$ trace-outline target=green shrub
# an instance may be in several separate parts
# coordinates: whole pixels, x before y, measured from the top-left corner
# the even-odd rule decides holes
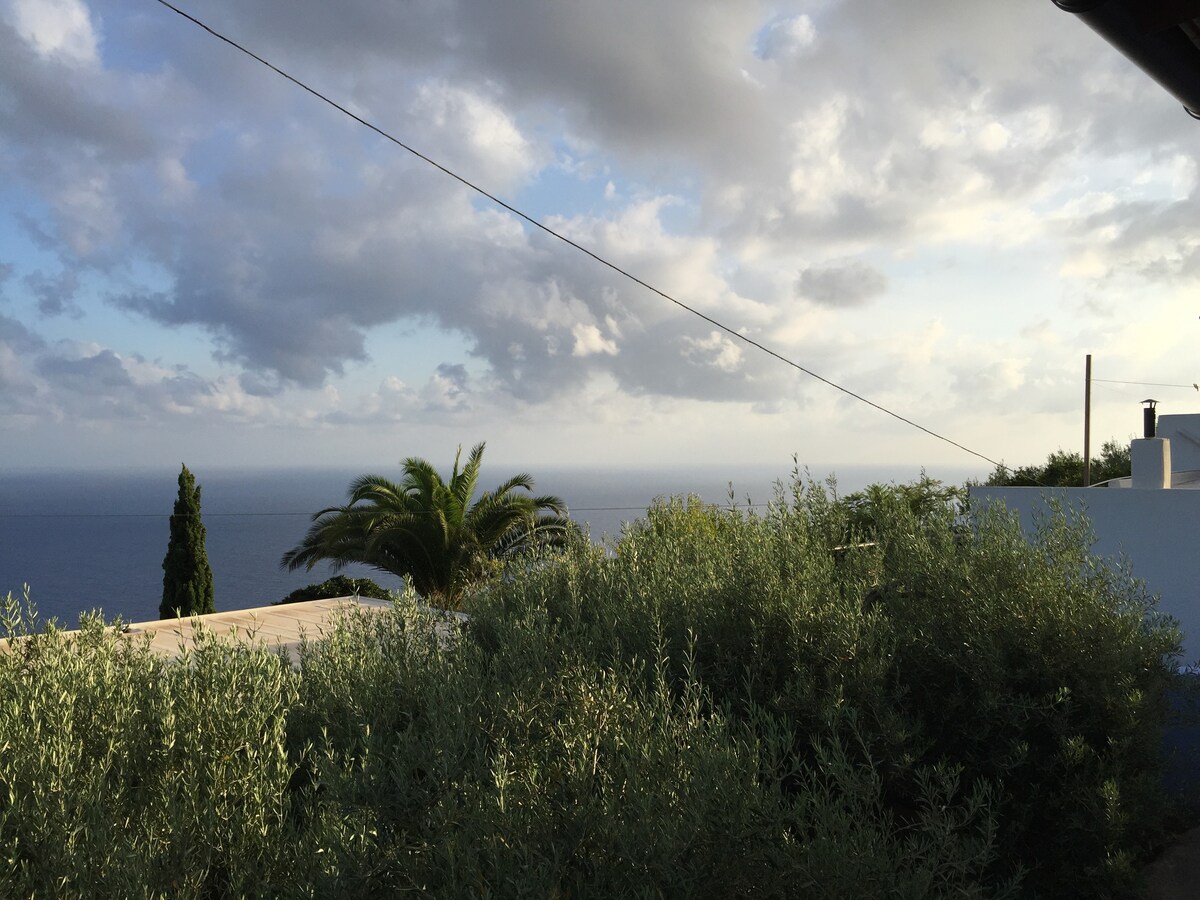
[[[391,594],[370,578],[354,578],[343,575],[336,575],[321,583],[311,584],[293,591],[273,605],[277,605],[351,596],[378,599],[390,599]]]
[[[1083,523],[1054,516],[1033,545],[1000,513],[958,520],[953,505],[906,491],[874,489],[850,503],[798,479],[760,516],[681,499],[659,501],[608,550],[579,541],[552,557],[522,561],[474,600],[469,621],[421,609],[410,592],[385,611],[347,613],[328,639],[301,647],[299,670],[261,650],[209,640],[178,663],[162,663],[141,643],[90,619],[75,639],[53,630],[19,641],[0,664],[0,879],[0,895],[369,897],[406,893],[442,897],[1083,897],[1124,895],[1162,820],[1156,753],[1179,637],[1132,579],[1089,558]],[[10,597],[9,630],[27,627]]]
[[[669,675],[666,652],[608,669],[586,659],[545,615],[493,621],[491,650],[463,635],[450,646],[430,636],[430,619],[399,607],[393,618],[353,619],[333,642],[305,649],[302,697],[293,735],[305,765],[304,792],[325,821],[326,853],[337,862],[338,883],[320,887],[364,896],[413,891],[439,896],[789,896],[860,897],[1006,896],[1005,888],[986,889],[980,879],[995,850],[994,796],[987,786],[963,787],[959,773],[945,768],[922,771],[922,809],[904,824],[887,811],[878,765],[854,763],[835,737],[821,744],[810,767],[792,757],[793,732],[775,712],[756,706],[745,722],[719,711],[686,655],[680,680]]]
[[[148,652],[147,642],[128,638],[94,618],[85,618],[77,635],[50,630],[18,640],[10,653],[0,654],[0,681],[5,687],[0,716],[0,896],[196,897],[259,894],[272,883],[284,883],[296,863],[295,852],[278,838],[288,804],[286,789],[291,770],[285,747],[286,710],[294,701],[297,676],[270,653],[244,645],[206,641],[172,665]],[[8,622],[18,620],[9,596]]]
[[[986,485],[1003,486],[1084,486],[1084,461],[1081,453],[1065,451],[1061,449],[1050,452],[1045,463],[1012,468],[998,464],[986,481]],[[1093,485],[1116,478],[1131,476],[1131,446],[1128,440],[1122,441],[1111,439],[1103,443],[1100,457],[1091,459],[1089,479]]]
[[[998,853],[983,882],[996,886],[1023,872],[1026,889],[1051,896],[1097,896],[1129,889],[1133,867],[1157,838],[1164,802],[1158,787],[1159,740],[1180,637],[1136,582],[1087,554],[1091,539],[1083,523],[1057,515],[1031,546],[1012,518],[993,511],[964,524],[950,502],[914,502],[911,490],[871,490],[870,531],[861,530],[862,509],[798,479],[761,518],[680,499],[659,502],[621,537],[610,560],[596,551],[508,583],[492,596],[500,611],[475,610],[474,627],[484,643],[501,647],[499,622],[544,611],[569,643],[601,665],[656,658],[658,644],[680,692],[688,646],[694,647],[694,669],[719,708],[746,722],[755,707],[773,710],[795,736],[790,755],[799,763],[816,766],[818,741],[839,739],[860,765],[877,765],[884,806],[905,827],[921,809],[922,774],[946,765],[961,773],[969,788],[984,785],[995,791]]]

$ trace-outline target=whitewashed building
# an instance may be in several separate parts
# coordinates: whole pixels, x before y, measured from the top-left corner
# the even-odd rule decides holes
[[[1033,534],[1038,519],[1049,512],[1048,501],[1053,497],[1065,507],[1081,511],[1088,517],[1097,539],[1092,552],[1109,558],[1124,554],[1131,564],[1134,576],[1144,581],[1152,592],[1161,596],[1160,609],[1179,620],[1184,634],[1184,664],[1191,666],[1200,662],[1200,414],[1158,416],[1156,430],[1151,423],[1149,436],[1131,442],[1132,477],[1117,479],[1088,488],[976,487],[969,490],[973,502],[1001,502],[1009,509],[1019,513],[1024,531]]]

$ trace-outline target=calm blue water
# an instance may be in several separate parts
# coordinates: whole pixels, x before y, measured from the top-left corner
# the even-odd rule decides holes
[[[99,608],[109,618],[120,614],[127,622],[156,619],[162,586],[162,562],[169,534],[169,517],[177,492],[177,470],[0,473],[0,594],[19,596],[26,583],[40,615],[74,626],[80,613]],[[277,567],[281,555],[302,540],[313,511],[343,502],[347,485],[364,470],[193,470],[202,489],[202,510],[219,611],[270,604],[297,588],[323,580],[334,573],[322,566],[310,572],[284,572]],[[738,504],[767,502],[773,494],[774,481],[791,479],[788,465],[773,468],[679,468],[668,470],[542,470],[536,473],[538,493],[558,494],[570,505],[573,518],[589,526],[594,541],[619,534],[623,522],[638,518],[654,497],[693,493],[713,503],[727,503],[730,481]],[[915,467],[846,467],[838,471],[839,492],[846,493],[878,481],[909,481],[921,473]],[[928,473],[951,484],[986,474],[972,469],[948,467]],[[350,567],[345,574],[370,577],[388,589],[400,586],[397,578],[362,567]],[[484,470],[480,483],[488,488],[513,472]],[[814,467],[813,476],[823,480],[829,469]],[[398,478],[398,472],[381,469],[376,474]]]

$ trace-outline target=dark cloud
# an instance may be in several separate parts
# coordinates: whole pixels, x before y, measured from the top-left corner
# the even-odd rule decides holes
[[[1163,281],[1190,281],[1200,277],[1200,244],[1196,231],[1196,212],[1200,197],[1200,189],[1195,189],[1188,198],[1149,206],[1143,203],[1124,204],[1113,211],[1111,220],[1119,229],[1119,235],[1111,247],[1118,262],[1123,256],[1129,266],[1150,278]]]
[[[1200,187],[1195,187],[1187,198],[1171,200],[1115,200],[1099,209],[1067,216],[1061,224],[1061,230],[1076,253],[1095,253],[1103,257],[1105,277],[1117,271],[1131,271],[1151,280],[1163,282],[1188,282],[1200,276],[1200,247],[1195,228],[1197,205],[1200,201]]]
[[[129,388],[133,383],[120,358],[110,350],[102,350],[94,355],[75,358],[53,355],[42,356],[36,363],[36,371],[53,385],[76,394],[91,395],[103,395]]]
[[[118,420],[162,423],[178,416],[210,418],[237,417],[240,411],[215,401],[222,388],[179,365],[165,369],[135,354],[125,358],[110,349],[62,341],[52,344],[0,317],[0,413],[26,415],[35,412],[44,417],[84,424]],[[18,351],[15,357],[6,353],[6,347]]]
[[[568,130],[584,138],[617,145],[644,158],[668,152],[731,160],[748,150],[770,116],[761,96],[739,71],[738,58],[749,50],[760,23],[755,7],[712,0],[667,0],[652,4],[621,0],[605,3],[546,4],[537,0],[517,0],[500,6],[456,0],[411,3],[391,9],[366,0],[350,0],[335,10],[313,3],[299,15],[271,4],[236,4],[225,1],[210,5],[205,16],[215,25],[255,38],[256,47],[275,52],[286,66],[321,75],[322,84],[341,84],[386,123],[397,124],[396,76],[433,75],[475,87],[494,84],[503,94],[510,109],[539,112],[549,108],[566,117]],[[722,140],[714,140],[715,123],[720,123]]]
[[[183,410],[193,411],[217,393],[217,386],[180,365],[166,369],[135,353],[126,358],[107,348],[67,341],[51,342],[14,318],[0,314],[0,417],[10,417],[18,424],[32,418],[82,423],[107,421],[112,419],[152,421],[179,414]]]
[[[48,275],[42,271],[33,272],[26,276],[25,283],[36,299],[38,310],[45,315],[80,314],[80,309],[74,299],[79,287],[79,280],[77,272],[67,269],[55,275]]]
[[[39,56],[10,26],[0,19],[0,84],[4,85],[4,102],[0,104],[0,135],[20,136],[23,144],[36,146],[43,152],[19,157],[18,165],[34,178],[62,163],[65,156],[83,153],[111,165],[145,159],[152,151],[154,141],[146,119],[114,97],[131,86],[120,77],[83,67],[60,58]],[[44,151],[55,146],[67,151],[46,155]]]
[[[279,378],[261,374],[253,371],[245,371],[239,375],[238,382],[242,390],[252,397],[271,397],[278,396],[284,390],[284,386]]]
[[[16,319],[2,315],[0,315],[0,344],[5,344],[15,352],[24,354],[39,350],[46,346],[43,338],[30,330]]]
[[[548,4],[525,0],[514,9],[461,3],[458,23],[465,40],[463,59],[480,59],[490,75],[499,76],[527,101],[564,103],[583,132],[640,153],[682,153],[704,159],[734,159],[762,129],[767,111],[762,97],[740,73],[736,60],[745,50],[758,23],[754,8],[712,0],[647,4],[629,0],[600,4]],[[720,127],[721,140],[715,139],[714,126]]]
[[[801,271],[796,283],[796,290],[799,295],[822,305],[832,307],[843,307],[860,306],[886,292],[888,284],[886,276],[869,264],[859,261],[850,261],[822,266],[812,266]]]
[[[38,391],[38,386],[28,372],[29,365],[46,346],[44,339],[13,318],[0,315],[0,416],[12,416],[20,418],[42,416],[47,412]]]
[[[268,381],[273,376],[311,388],[344,371],[346,363],[365,359],[364,335],[372,327],[410,317],[450,318],[447,307],[469,303],[483,274],[471,259],[477,247],[484,256],[478,263],[501,262],[502,251],[471,232],[473,214],[461,196],[440,210],[432,208],[428,184],[402,169],[366,194],[331,195],[314,179],[293,180],[273,171],[196,201],[194,218],[180,226],[172,290],[121,295],[115,302],[167,325],[200,325],[213,335],[219,357],[246,367]],[[221,195],[237,193],[238,204],[231,207]]]

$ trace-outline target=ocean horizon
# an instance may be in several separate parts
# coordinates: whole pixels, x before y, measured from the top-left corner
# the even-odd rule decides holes
[[[20,597],[26,584],[39,617],[73,628],[83,612],[100,611],[108,620],[143,621],[157,618],[170,515],[177,492],[178,469],[13,470],[0,473],[0,594]],[[318,468],[218,468],[193,470],[202,489],[202,510],[218,611],[267,605],[308,584],[323,581],[334,573],[328,565],[290,573],[279,568],[279,557],[301,540],[315,511],[344,502],[349,481],[367,471],[362,468]],[[692,494],[714,504],[762,507],[773,498],[776,483],[791,483],[792,466],[708,465],[649,468],[541,467],[535,474],[537,494],[557,494],[596,542],[616,539],[624,523],[641,517],[655,498]],[[834,474],[840,495],[856,491],[872,483],[907,482],[918,478],[924,469],[915,465],[801,467],[802,478],[823,482]],[[954,485],[988,474],[976,468],[943,466],[924,470],[929,476]],[[350,566],[343,574],[371,578],[387,589],[400,588],[400,579],[362,566]],[[479,485],[485,490],[516,471],[484,466]],[[397,465],[375,471],[385,477],[399,478]]]

